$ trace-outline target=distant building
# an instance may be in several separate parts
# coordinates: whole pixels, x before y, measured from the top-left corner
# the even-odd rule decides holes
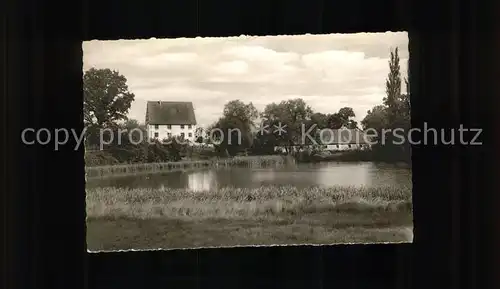
[[[338,129],[321,129],[317,131],[316,146],[310,144],[308,145],[297,145],[288,148],[294,151],[310,150],[315,147],[318,148],[318,145],[321,150],[336,151],[362,150],[370,148],[370,141],[364,133],[364,132],[358,129],[348,129],[344,127]],[[285,152],[285,146],[277,146],[273,149],[278,152]]]
[[[150,139],[164,140],[173,137],[180,137],[193,143],[196,138],[195,134],[196,130],[196,119],[194,109],[192,102],[155,101],[147,101],[146,120],[147,132]]]
[[[331,151],[338,151],[353,150],[366,149],[370,147],[370,139],[368,139],[362,130],[356,129],[350,129],[343,127],[342,128],[333,130],[331,129],[326,129],[322,130],[320,137],[321,142],[320,144],[327,147],[324,149]]]

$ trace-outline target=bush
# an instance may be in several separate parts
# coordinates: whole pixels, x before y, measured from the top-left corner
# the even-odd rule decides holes
[[[86,152],[85,157],[85,165],[88,166],[97,166],[114,165],[119,163],[120,162],[109,153],[105,151],[96,151],[94,152]]]

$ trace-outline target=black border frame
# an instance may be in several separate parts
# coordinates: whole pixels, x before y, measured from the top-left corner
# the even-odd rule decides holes
[[[2,89],[0,142],[2,146],[1,156],[2,228],[4,239],[2,254],[4,288],[109,288],[188,287],[360,288],[497,288],[499,279],[500,257],[497,250],[500,239],[498,235],[499,221],[494,214],[499,204],[497,162],[499,140],[494,129],[498,121],[496,99],[500,92],[496,79],[500,65],[500,57],[494,54],[500,47],[500,28],[493,26],[500,13],[493,1],[403,1],[399,0],[363,1],[204,1],[191,0],[146,2],[113,0],[72,2],[21,0],[9,0],[0,8],[5,20],[0,24]],[[21,145],[19,136],[23,127],[83,128],[81,94],[82,40],[163,37],[223,36],[246,34],[263,35],[322,33],[384,32],[409,30],[411,62],[412,125],[420,128],[425,121],[437,129],[464,126],[484,128],[482,147],[452,148],[436,147],[414,148],[413,157],[415,239],[413,244],[344,245],[313,247],[280,247],[127,252],[88,254],[85,246],[84,172],[83,151],[74,151],[69,148],[56,152],[47,147]]]

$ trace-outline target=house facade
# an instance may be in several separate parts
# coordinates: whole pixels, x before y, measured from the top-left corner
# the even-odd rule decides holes
[[[370,143],[370,139],[367,138],[364,132],[358,129],[350,129],[343,127],[339,129],[319,129],[317,132],[316,145],[298,145],[288,148],[294,151],[309,150],[319,146],[320,150],[335,151],[348,151],[369,149],[371,147]],[[285,152],[285,147],[281,146],[277,146],[273,149],[278,152]]]
[[[166,139],[173,138],[182,139],[194,143],[196,139],[195,133],[197,124],[194,109],[192,102],[155,101],[147,101],[146,118],[145,122],[147,127],[147,131],[149,139],[156,139],[161,141]]]
[[[356,129],[350,129],[344,127],[334,130],[329,130],[327,129],[322,131],[320,138],[325,149],[329,151],[338,151],[361,150],[370,148],[370,143],[363,131]]]

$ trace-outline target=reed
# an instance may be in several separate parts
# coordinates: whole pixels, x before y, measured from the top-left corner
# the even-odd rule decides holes
[[[89,250],[113,250],[204,247],[218,246],[292,244],[320,244],[386,242],[411,242],[413,238],[412,225],[411,188],[386,187],[368,188],[357,187],[309,188],[301,189],[293,187],[262,187],[253,189],[229,188],[198,192],[190,192],[178,189],[131,189],[103,188],[89,189],[87,193],[87,244]]]
[[[121,175],[128,175],[144,173],[169,172],[183,170],[193,170],[206,168],[239,167],[249,167],[253,168],[270,167],[279,167],[296,163],[292,158],[285,156],[269,155],[271,156],[245,156],[223,159],[188,161],[173,162],[153,163],[131,164],[122,165],[96,166],[86,167],[86,176],[90,178],[99,177],[103,177]]]
[[[411,214],[411,187],[337,187],[325,188],[313,187],[302,189],[289,186],[266,186],[253,189],[227,187],[221,189],[206,191],[189,191],[181,189],[131,189],[109,188],[96,188],[87,190],[87,217],[92,218],[123,218],[146,219],[156,218],[191,219],[207,219],[214,218],[239,219],[286,218],[320,212],[334,212],[365,213],[369,214],[385,212],[401,212]]]

